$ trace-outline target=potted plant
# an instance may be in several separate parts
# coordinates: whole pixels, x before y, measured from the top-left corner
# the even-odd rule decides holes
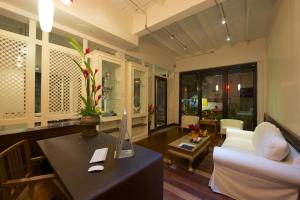
[[[152,117],[156,109],[156,106],[155,106],[151,104],[149,105],[148,106],[148,131],[150,131],[152,119]]]
[[[70,37],[69,40],[69,44],[78,52],[81,57],[83,61],[83,67],[82,63],[78,63],[75,59],[72,59],[78,67],[84,78],[86,95],[85,97],[81,95],[80,97],[82,102],[84,103],[84,107],[80,109],[80,113],[82,117],[80,124],[84,125],[84,129],[82,133],[83,136],[93,136],[97,134],[96,127],[100,122],[100,118],[101,112],[100,108],[98,106],[99,101],[101,98],[101,85],[96,83],[96,75],[98,71],[97,67],[94,71],[93,71],[90,65],[90,61],[87,58],[87,56],[90,52],[89,48],[83,49],[81,46],[74,38]]]

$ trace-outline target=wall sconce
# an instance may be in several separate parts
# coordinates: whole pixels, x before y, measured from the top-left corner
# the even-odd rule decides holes
[[[241,88],[241,84],[239,82],[238,86],[238,90],[239,92]]]
[[[219,86],[220,85],[216,84],[216,91],[219,91]]]

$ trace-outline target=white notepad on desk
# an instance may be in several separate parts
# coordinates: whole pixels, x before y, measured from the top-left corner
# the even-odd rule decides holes
[[[107,155],[108,149],[109,148],[103,148],[99,149],[96,149],[90,161],[90,163],[94,163],[98,162],[105,161]]]

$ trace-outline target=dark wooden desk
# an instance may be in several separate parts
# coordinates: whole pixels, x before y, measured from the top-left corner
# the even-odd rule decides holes
[[[116,199],[147,200],[163,200],[163,166],[162,155],[134,144],[135,157],[116,160],[113,157],[115,146],[115,138],[104,134],[98,134],[98,136],[86,138],[82,138],[80,134],[73,134],[65,136],[37,141],[39,146],[57,174],[60,180],[68,191],[72,198],[77,200],[98,199],[112,200]],[[106,168],[101,172],[88,173],[87,171],[90,166],[89,161],[96,148],[109,147],[109,151],[105,162],[101,164]]]

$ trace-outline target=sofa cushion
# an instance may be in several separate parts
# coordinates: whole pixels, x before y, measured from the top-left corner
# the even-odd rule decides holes
[[[256,154],[264,157],[268,159],[276,161],[280,161],[282,160],[288,155],[289,151],[289,146],[285,139],[282,136],[275,132],[270,132],[270,131],[263,134],[260,141],[258,143],[256,149]]]
[[[253,146],[255,147],[259,144],[258,143],[261,139],[261,138],[265,132],[276,132],[276,133],[281,135],[281,134],[278,128],[274,125],[268,122],[263,122],[261,123],[255,128],[254,133],[253,141],[251,142],[253,142]]]

